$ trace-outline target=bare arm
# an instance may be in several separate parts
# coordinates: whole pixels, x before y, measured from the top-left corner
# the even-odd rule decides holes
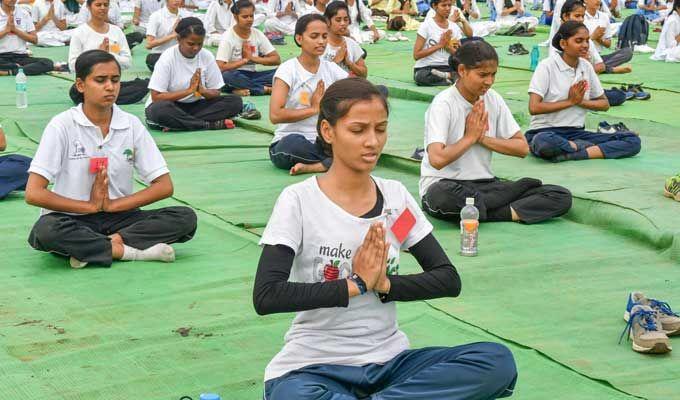
[[[18,28],[14,28],[14,33],[19,37],[25,41],[35,44],[37,44],[38,41],[36,31],[26,32]]]
[[[469,136],[463,136],[460,140],[455,143],[447,145],[443,143],[432,143],[427,146],[428,159],[431,166],[438,170],[442,169],[462,156],[470,147],[477,142]]]
[[[426,49],[423,48],[425,44],[425,40],[426,39],[417,34],[413,53],[414,60],[418,60],[427,57],[436,52],[446,47],[441,42],[434,46],[432,46]]]
[[[610,106],[606,97],[603,93],[602,95],[594,99],[587,100],[583,100],[578,106],[589,110],[596,111],[607,111]]]
[[[156,102],[159,101],[177,101],[181,99],[185,98],[195,93],[196,89],[192,87],[183,90],[171,92],[159,92],[155,90],[151,90],[152,101]]]
[[[356,62],[354,63],[349,61],[345,61],[345,64],[350,70],[356,76],[365,78],[367,76],[368,70],[363,57]]]
[[[7,145],[6,138],[5,133],[4,135],[4,131],[0,126],[0,151],[4,151],[5,150]]]
[[[240,68],[248,63],[248,59],[239,59],[241,60],[229,61],[229,62],[217,60],[217,64],[221,72],[235,70],[239,68]]]
[[[251,61],[261,65],[268,66],[273,66],[278,65],[282,62],[280,56],[277,51],[273,51],[263,56],[251,56]]]
[[[25,196],[25,201],[31,205],[48,209],[55,211],[82,214],[89,214],[99,212],[101,209],[97,202],[92,199],[86,201],[76,200],[64,197],[47,189],[48,184],[48,180],[39,174],[34,173],[30,173],[26,187]]]
[[[596,73],[599,74],[605,71],[606,67],[603,61],[599,63],[593,65],[593,66]]]
[[[145,47],[149,50],[162,45],[176,39],[177,35],[174,31],[172,33],[161,38],[157,38],[151,35],[146,35],[146,42]]]
[[[278,78],[276,78],[273,84],[272,93],[270,101],[269,117],[273,124],[297,122],[318,114],[319,113],[318,104],[314,104],[314,101],[309,107],[301,109],[289,109],[284,107],[289,93],[290,88],[285,82]]]
[[[459,26],[466,37],[472,37],[473,35],[473,29],[467,20],[461,18],[459,22]]]
[[[483,146],[495,152],[511,156],[523,158],[527,156],[529,152],[529,146],[522,132],[518,131],[511,138],[507,139],[497,138],[484,135],[480,139],[479,143]]]
[[[139,26],[140,22],[141,12],[141,8],[139,7],[135,7],[134,10],[133,19],[133,23],[135,26]]]
[[[105,211],[110,212],[121,212],[145,206],[169,197],[173,195],[174,189],[170,174],[164,174],[152,181],[149,186],[129,196],[123,197],[109,201]]]
[[[571,107],[575,105],[570,99],[568,99],[556,102],[544,102],[543,97],[535,93],[530,93],[529,107],[529,111],[531,115],[535,115],[546,114],[557,112]]]

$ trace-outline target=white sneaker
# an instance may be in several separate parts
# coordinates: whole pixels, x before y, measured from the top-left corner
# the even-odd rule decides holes
[[[79,269],[83,268],[89,264],[87,262],[83,262],[73,257],[70,257],[69,262],[70,266],[74,269]]]
[[[646,45],[635,45],[634,48],[634,52],[645,53],[651,53],[655,52],[655,49],[645,44]]]
[[[396,34],[399,41],[410,41],[410,39],[404,35],[400,32]]]
[[[397,35],[388,34],[386,39],[390,42],[396,42],[400,40],[395,36]]]

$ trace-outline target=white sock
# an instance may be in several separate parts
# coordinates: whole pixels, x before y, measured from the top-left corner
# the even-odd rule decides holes
[[[175,259],[175,253],[173,248],[169,245],[163,243],[159,243],[145,250],[138,249],[125,245],[121,260],[134,261],[154,261],[173,262]]]
[[[87,266],[88,263],[87,262],[83,262],[73,257],[70,257],[69,262],[71,267],[75,269],[79,269],[84,267]]]

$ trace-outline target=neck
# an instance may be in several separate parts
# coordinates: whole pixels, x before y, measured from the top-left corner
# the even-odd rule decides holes
[[[322,11],[320,12],[325,12],[325,7],[326,9],[325,5],[324,5],[317,3],[315,6],[317,10]]]
[[[14,12],[15,8],[16,7],[10,7],[6,5],[3,3],[1,6],[2,10],[7,14]]]
[[[435,13],[434,19],[435,21],[436,22],[440,24],[445,23],[447,19],[446,17],[442,17],[439,13]]]
[[[319,63],[320,65],[320,60],[318,56],[312,55],[307,53],[303,51],[298,58],[298,59],[302,65],[306,68],[313,68],[318,67]]]
[[[250,33],[250,28],[246,27],[243,27],[238,25],[234,25],[234,31],[238,34],[243,36],[251,34]]]
[[[458,79],[455,85],[462,97],[466,99],[469,103],[474,104],[479,99],[479,95],[477,95],[471,92],[465,88],[461,81],[461,79]]]
[[[574,57],[569,55],[565,52],[562,53],[562,58],[565,62],[565,63],[573,68],[577,67],[579,62],[579,58],[578,56]]]
[[[176,14],[178,13],[178,9],[177,7],[173,7],[167,6],[167,8],[172,14]]]
[[[331,44],[335,44],[342,43],[343,39],[343,37],[330,31],[329,30],[328,40]]]
[[[591,8],[586,8],[586,12],[587,11],[589,15],[593,15],[597,13],[598,9],[599,8],[593,7]]]
[[[341,162],[335,161],[331,166],[326,174],[320,176],[319,179],[323,181],[326,186],[330,188],[336,193],[342,193],[343,197],[350,198],[361,198],[371,191],[372,180],[369,173],[354,170],[349,168]]]
[[[92,17],[89,22],[90,26],[97,28],[101,28],[105,27],[108,23],[108,21],[100,19],[96,17]]]
[[[110,122],[111,122],[113,108],[109,106],[105,107],[101,107],[95,104],[92,104],[87,102],[83,102],[82,110],[85,115],[92,123],[100,128],[104,135],[108,134]]]

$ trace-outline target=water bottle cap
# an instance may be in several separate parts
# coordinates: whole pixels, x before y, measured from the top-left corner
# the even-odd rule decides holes
[[[21,68],[18,68],[18,73],[23,73],[24,72],[23,68],[19,67]]]
[[[203,393],[201,394],[200,395],[199,400],[221,400],[220,396],[218,394],[210,393]]]
[[[466,198],[466,205],[474,205],[475,201],[475,199],[471,197],[467,197],[469,198]]]

